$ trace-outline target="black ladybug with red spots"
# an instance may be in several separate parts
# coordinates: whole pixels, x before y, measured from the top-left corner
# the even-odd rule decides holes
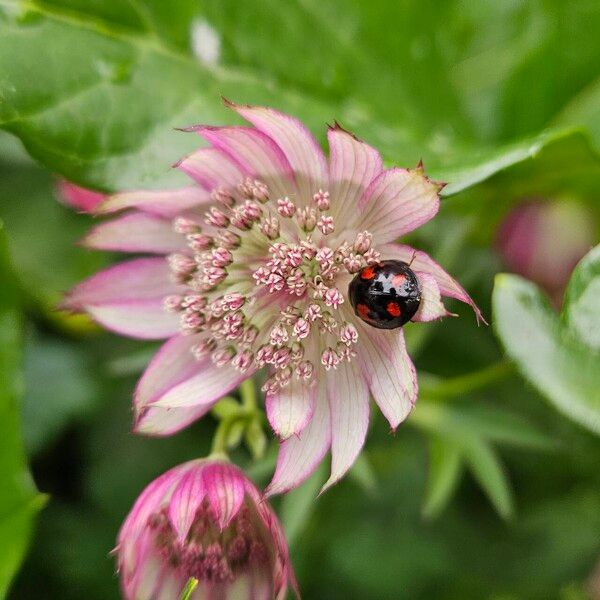
[[[359,271],[349,285],[349,293],[350,301],[357,316],[370,325],[383,329],[392,329],[400,327],[410,320],[418,310],[421,300],[421,292],[417,278],[407,263],[397,260],[383,260],[376,264],[368,266]]]

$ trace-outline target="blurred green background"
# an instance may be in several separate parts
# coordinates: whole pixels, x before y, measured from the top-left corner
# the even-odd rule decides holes
[[[418,408],[393,437],[376,410],[363,456],[344,481],[315,501],[324,470],[275,505],[285,525],[304,598],[340,599],[600,599],[600,318],[597,297],[600,258],[592,256],[559,320],[534,286],[512,278],[499,279],[492,297],[495,275],[504,269],[493,240],[499,223],[511,208],[530,198],[571,202],[588,210],[597,241],[600,222],[600,6],[596,0],[482,1],[236,0],[0,0],[0,137],[0,292],[0,594],[15,599],[108,600],[119,596],[111,551],[120,523],[144,485],[169,467],[207,452],[217,420],[209,416],[171,439],[143,439],[130,434],[132,388],[156,346],[103,333],[82,317],[68,316],[54,309],[64,290],[115,258],[75,246],[94,220],[59,202],[55,186],[60,177],[101,191],[175,184],[180,180],[168,167],[199,141],[172,128],[199,122],[234,122],[218,95],[240,102],[262,102],[302,117],[323,142],[326,122],[337,121],[380,148],[388,164],[414,166],[421,157],[432,176],[448,182],[440,216],[410,240],[431,253],[469,289],[494,327],[477,327],[468,309],[452,304],[460,319],[406,328],[422,387]],[[242,443],[232,453],[261,486],[269,482],[276,450],[270,434],[267,453],[256,461]],[[586,321],[587,340],[571,328],[576,308]],[[528,326],[541,336],[522,337]]]

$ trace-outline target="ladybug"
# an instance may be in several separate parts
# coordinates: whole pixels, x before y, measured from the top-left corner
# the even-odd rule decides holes
[[[406,323],[414,316],[418,309],[421,301],[421,292],[417,278],[407,263],[397,260],[383,260],[376,264],[367,266],[360,270],[349,284],[349,298],[357,316],[370,325],[382,329],[392,329],[400,327]]]

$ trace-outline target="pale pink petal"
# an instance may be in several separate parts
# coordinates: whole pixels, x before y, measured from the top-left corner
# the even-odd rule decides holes
[[[214,148],[201,148],[181,160],[176,166],[195,180],[208,191],[210,191],[216,188],[233,189],[244,180],[244,174],[241,169],[222,152]]]
[[[97,273],[80,283],[67,294],[64,303],[65,307],[75,310],[84,308],[89,305],[95,305],[129,300],[134,301],[155,299],[179,292],[184,288],[171,280],[169,267],[165,258],[140,258],[120,263],[103,270]]]
[[[368,186],[359,202],[359,213],[356,220],[357,226],[372,233],[377,244],[394,241],[399,237],[412,231],[430,220],[439,211],[439,186],[429,180],[418,170],[410,170],[395,168],[383,172]]]
[[[168,408],[153,406],[148,406],[137,416],[134,429],[135,433],[148,436],[170,436],[180,431],[209,412],[212,407],[212,403],[207,405],[200,405],[188,408]]]
[[[99,272],[78,285],[66,295],[61,307],[73,311],[87,312],[105,327],[123,334],[144,339],[158,339],[168,337],[176,332],[179,326],[177,316],[166,311],[163,307],[164,296],[181,292],[183,288],[171,280],[167,261],[163,258],[141,258],[119,264]]]
[[[328,182],[328,171],[326,159],[320,146],[308,129],[297,119],[270,108],[229,103],[227,104],[258,129],[274,140],[277,145],[281,148],[296,175],[296,179],[301,196],[304,201],[308,200],[320,188],[326,189]]]
[[[245,476],[234,466],[224,463],[210,463],[203,469],[202,476],[209,503],[216,517],[221,530],[225,529],[238,512],[243,504],[245,493]]]
[[[316,386],[310,385],[305,380],[292,379],[289,384],[273,394],[267,394],[265,403],[268,420],[279,439],[284,440],[293,435],[298,435],[304,429],[311,419],[315,410],[316,396]]]
[[[394,430],[410,413],[416,401],[418,389],[415,368],[406,350],[403,332],[399,329],[388,331],[371,327],[360,321],[355,321],[359,334],[359,341],[357,345],[358,359],[364,377],[368,384],[374,399]]]
[[[265,491],[267,496],[286,492],[300,484],[312,474],[330,447],[331,439],[331,427],[329,407],[324,386],[318,386],[318,393],[314,415],[308,426],[297,436],[293,436],[281,443],[275,473],[271,482]]]
[[[355,211],[363,192],[375,177],[381,173],[383,164],[379,153],[373,148],[360,140],[336,124],[336,126],[328,130],[328,138],[330,151],[329,172],[329,190],[332,200],[333,198],[331,213],[334,218],[347,216],[349,211]]]
[[[202,469],[195,468],[183,475],[173,493],[169,502],[168,512],[169,518],[177,534],[180,541],[184,541],[187,537],[191,526],[195,518],[197,510],[202,504],[207,491],[202,474]]]
[[[143,253],[164,254],[180,251],[186,248],[185,237],[173,231],[172,221],[148,213],[134,212],[119,217],[96,226],[85,236],[81,243],[87,247],[102,250]]]
[[[168,218],[172,218],[191,208],[203,207],[211,202],[210,197],[207,191],[195,185],[187,187],[168,190],[142,190],[119,193],[111,196],[97,206],[94,212],[98,214],[107,214],[130,208],[136,208],[140,210]]]
[[[168,412],[164,415],[166,431],[159,430],[162,420],[154,418],[152,425],[155,429],[152,433],[164,436],[180,423],[182,427],[191,422],[191,410],[199,410],[199,417],[210,408],[212,404],[241,383],[250,374],[242,374],[228,366],[218,367],[213,364],[209,357],[198,361],[191,352],[192,347],[200,341],[201,337],[197,335],[189,336],[177,336],[166,342],[152,360],[138,383],[134,395],[135,424],[134,431],[138,432],[148,428],[147,421],[147,413],[159,407],[177,412],[177,417],[168,418]]]
[[[84,188],[65,180],[58,181],[57,188],[59,199],[64,203],[82,212],[92,212],[98,204],[104,200],[105,196],[104,194]]]
[[[442,301],[439,287],[434,277],[427,273],[415,271],[415,274],[418,280],[421,293],[421,300],[419,308],[411,320],[418,322],[426,322],[435,320],[447,316],[452,315],[446,309]]]
[[[321,493],[340,480],[355,461],[363,446],[368,428],[369,418],[369,389],[356,361],[340,363],[336,370],[329,371],[327,375],[327,389],[331,418],[331,453],[332,457],[331,466],[331,474],[328,480],[322,488]]]
[[[126,301],[114,303],[104,303],[96,305],[88,305],[85,309],[92,319],[107,329],[118,334],[138,339],[145,339],[149,340],[169,338],[178,333],[180,326],[178,315],[167,312],[164,307],[162,298],[154,300]]]
[[[424,252],[416,250],[409,246],[397,244],[385,244],[380,250],[386,258],[393,258],[401,260],[411,265],[411,269],[432,275],[436,280],[440,291],[443,296],[452,297],[470,305],[475,313],[477,320],[485,322],[480,310],[472,299],[462,286],[454,279],[436,262],[432,259]]]
[[[293,171],[285,155],[279,146],[269,137],[257,129],[249,127],[217,127],[200,126],[192,128],[196,131],[216,148],[225,154],[247,174],[261,180],[266,183],[272,196],[276,198],[294,194],[296,189]]]

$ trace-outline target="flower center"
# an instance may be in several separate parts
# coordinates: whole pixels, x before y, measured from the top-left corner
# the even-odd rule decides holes
[[[165,564],[181,573],[183,579],[196,578],[201,582],[224,583],[233,581],[237,575],[250,569],[270,569],[271,555],[252,519],[250,511],[247,506],[243,506],[227,528],[221,532],[213,515],[205,502],[198,510],[187,538],[182,542],[178,537],[169,519],[166,508],[151,515],[148,520],[148,527],[154,532],[154,543],[159,555]]]
[[[319,190],[307,203],[295,202],[288,197],[272,199],[266,185],[258,180],[246,179],[233,191],[218,189],[212,192],[213,206],[206,212],[202,223],[199,215],[193,214],[174,220],[174,230],[186,236],[189,252],[169,256],[170,269],[177,281],[189,287],[190,293],[183,296],[170,296],[164,300],[166,309],[180,313],[182,332],[205,334],[193,350],[199,359],[209,354],[216,365],[231,364],[242,372],[268,365],[273,373],[262,390],[272,392],[288,384],[292,377],[311,380],[320,364],[326,369],[335,368],[342,360],[352,360],[358,336],[357,329],[343,318],[340,309],[345,299],[340,289],[346,289],[350,277],[366,266],[377,262],[380,255],[372,246],[372,235],[366,230],[345,241],[337,230],[334,218],[329,214],[330,200],[328,191]]]

